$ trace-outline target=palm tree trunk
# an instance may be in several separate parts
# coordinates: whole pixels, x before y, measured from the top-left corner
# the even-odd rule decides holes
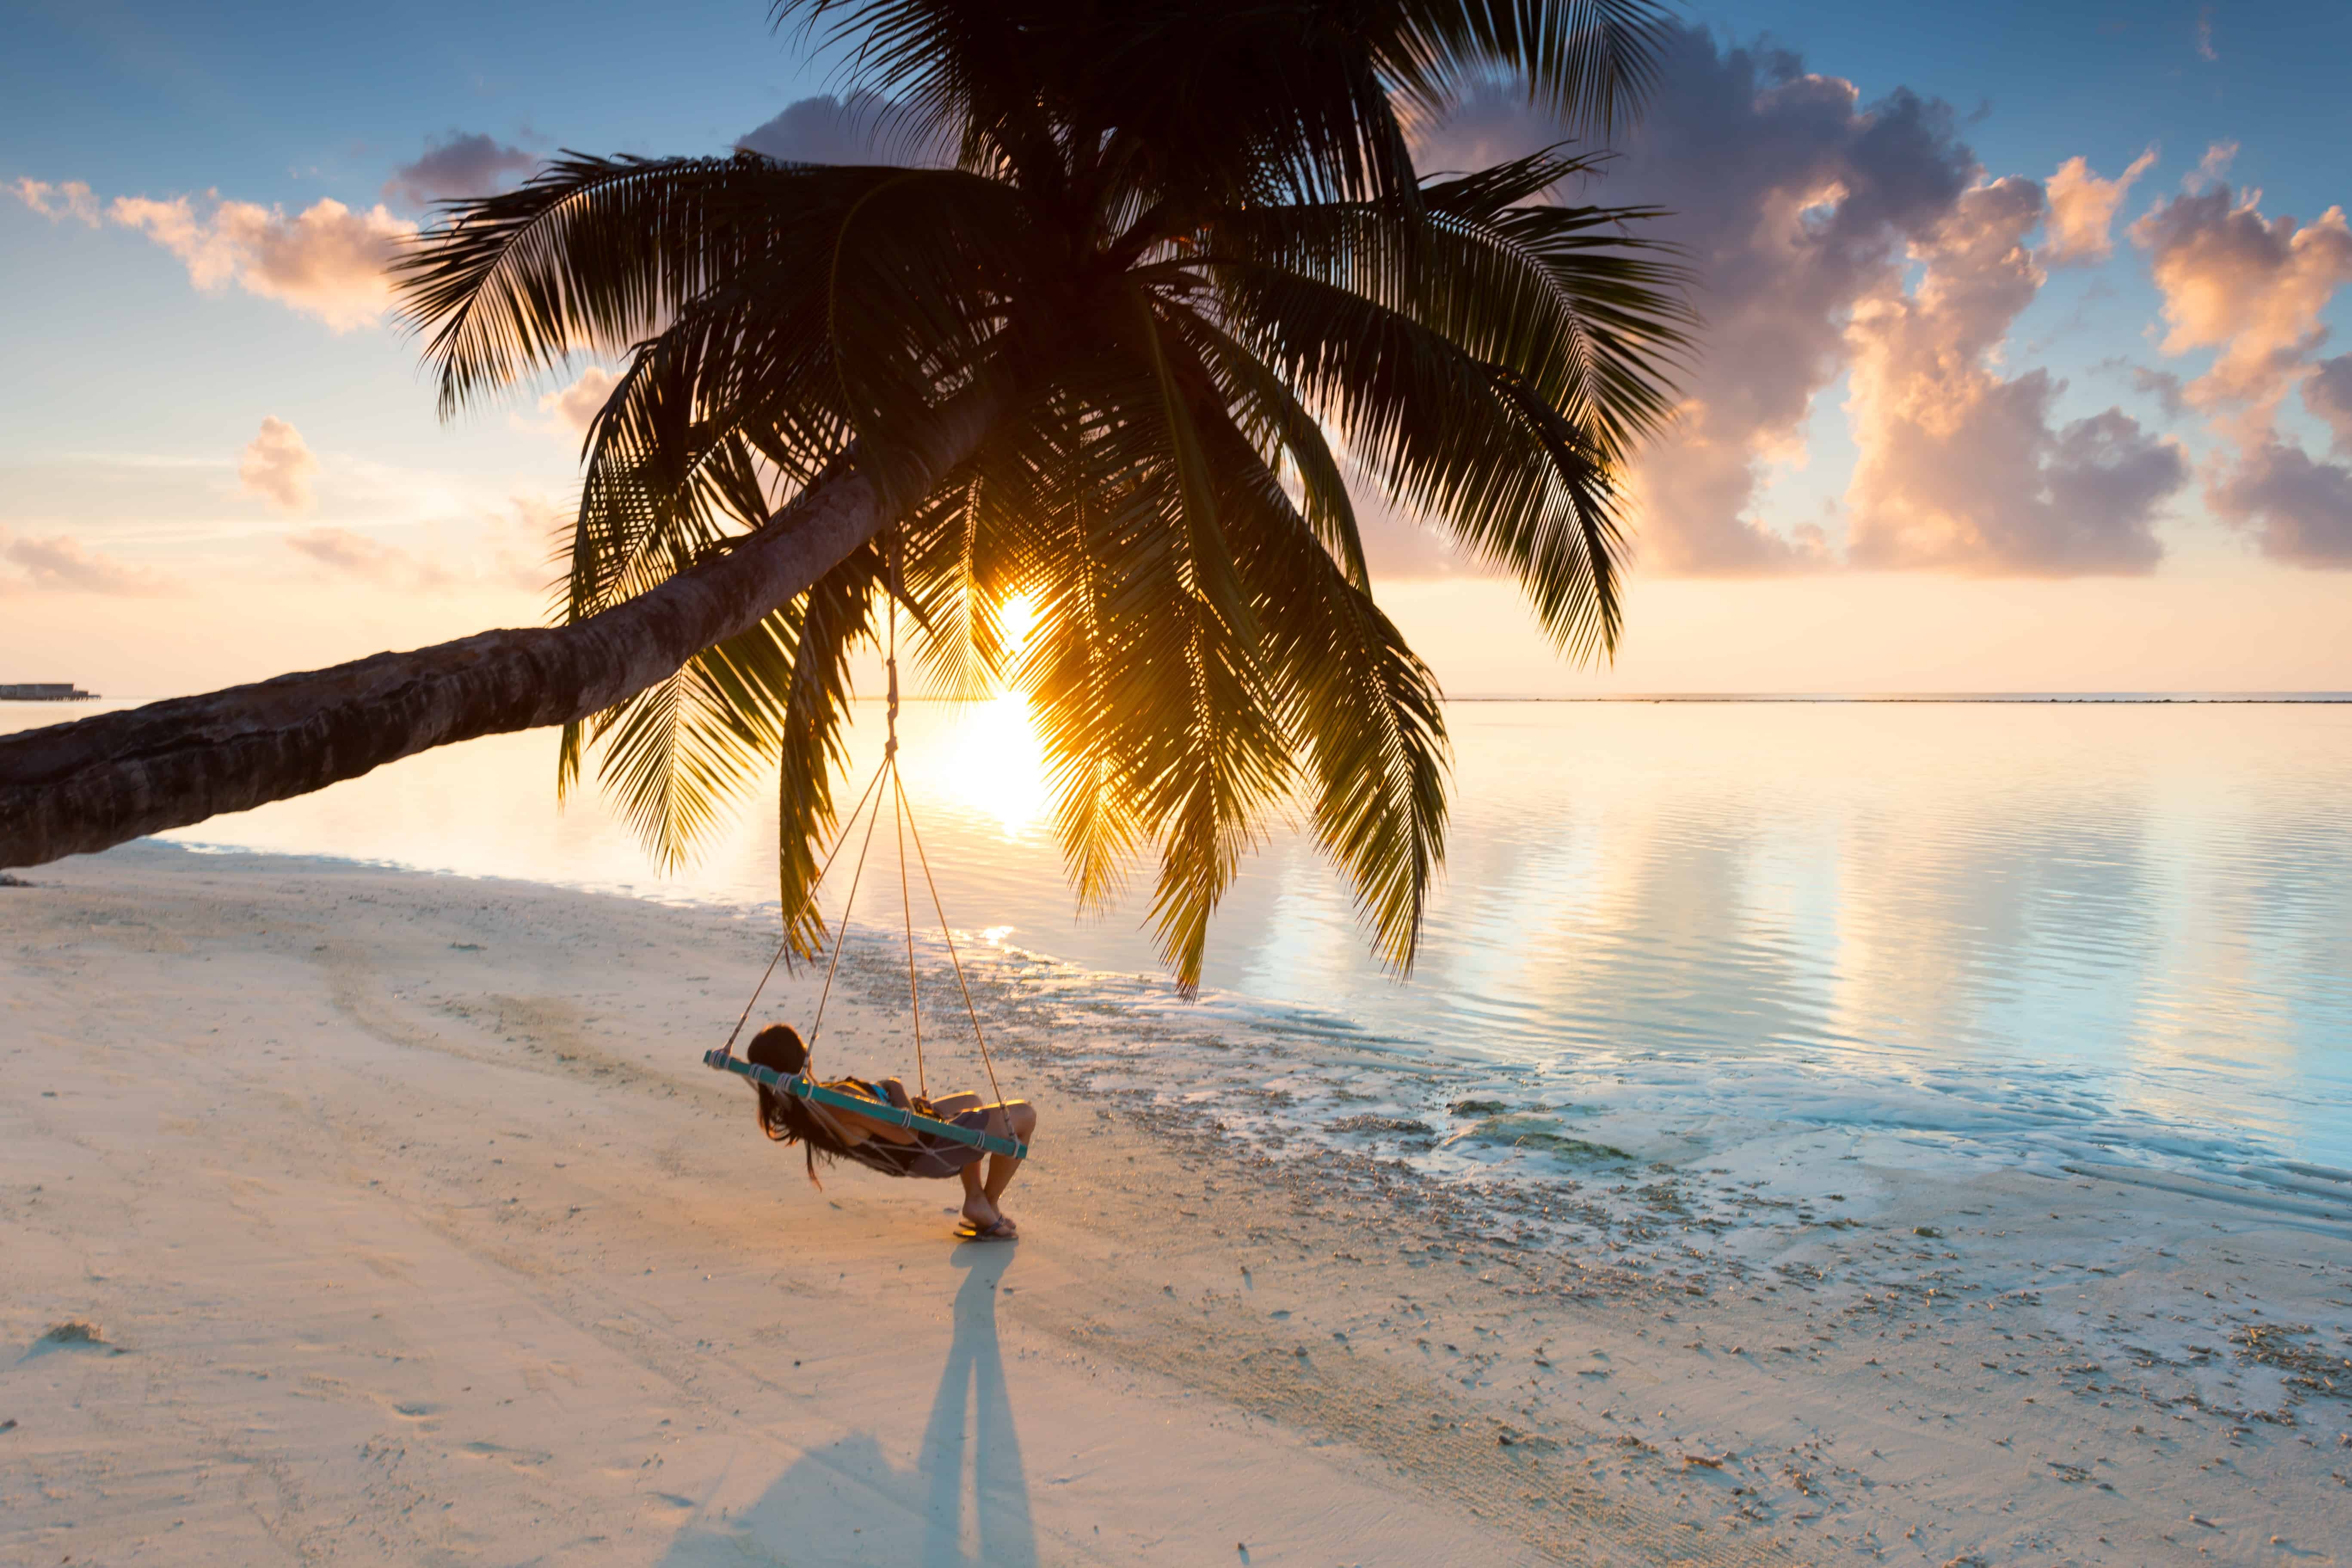
[[[698,651],[746,630],[803,591],[898,515],[869,474],[845,463],[810,486],[740,543],[645,594],[571,626],[491,630],[457,640],[0,738],[0,867],[27,867],[319,789],[435,747],[491,734],[563,723],[594,714],[668,677]],[[943,413],[938,444],[910,479],[916,495],[978,448],[993,400],[973,397]]]

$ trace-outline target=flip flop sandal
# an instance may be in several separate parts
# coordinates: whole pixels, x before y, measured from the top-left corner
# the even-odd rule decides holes
[[[958,1228],[955,1234],[960,1239],[981,1241],[1007,1241],[1018,1239],[1018,1231],[1010,1219],[1001,1216],[988,1227],[976,1227],[968,1222]]]

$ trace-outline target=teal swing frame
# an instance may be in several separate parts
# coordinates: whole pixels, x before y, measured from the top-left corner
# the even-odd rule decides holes
[[[705,1052],[704,1062],[711,1068],[733,1073],[799,1099],[855,1112],[867,1118],[1015,1159],[1027,1159],[1029,1147],[1019,1140],[960,1125],[821,1084],[802,1074],[787,1076],[771,1068],[735,1058],[726,1049]]]

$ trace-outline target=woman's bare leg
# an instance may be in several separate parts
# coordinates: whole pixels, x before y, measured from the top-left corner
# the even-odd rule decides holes
[[[963,1216],[977,1229],[986,1230],[1003,1222],[1009,1226],[997,1205],[1023,1162],[1019,1159],[1000,1153],[965,1166],[959,1172],[964,1189]],[[1014,1101],[989,1107],[988,1131],[1000,1136],[1011,1136],[1025,1143],[1033,1137],[1036,1123],[1035,1109],[1026,1101]]]
[[[1035,1109],[1026,1101],[1011,1101],[991,1108],[990,1131],[1013,1137],[1025,1144],[1033,1137],[1036,1123]],[[1019,1158],[999,1153],[990,1156],[982,1193],[991,1208],[994,1209],[1023,1163]]]
[[[967,1223],[975,1229],[985,1230],[1001,1217],[984,1193],[982,1183],[982,1161],[976,1160],[960,1169],[958,1173],[963,1189],[962,1215]]]

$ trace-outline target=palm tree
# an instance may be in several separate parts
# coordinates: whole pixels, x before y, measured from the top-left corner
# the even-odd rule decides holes
[[[446,414],[587,354],[625,353],[627,366],[593,426],[560,628],[500,632],[0,741],[0,863],[24,864],[310,789],[438,743],[528,725],[565,724],[560,776],[568,784],[588,748],[656,854],[686,856],[723,800],[779,766],[782,902],[798,909],[834,810],[851,661],[887,596],[906,606],[931,673],[952,687],[995,678],[1029,691],[1048,750],[1060,837],[1081,900],[1103,899],[1139,852],[1157,849],[1152,914],[1179,981],[1197,982],[1208,917],[1266,814],[1297,794],[1390,963],[1410,966],[1444,835],[1447,750],[1436,682],[1373,601],[1343,464],[1520,582],[1558,646],[1579,657],[1614,647],[1622,561],[1616,481],[1629,448],[1663,417],[1686,319],[1674,267],[1626,229],[1650,213],[1562,204],[1547,194],[1592,161],[1552,151],[1464,174],[1420,175],[1405,128],[1499,71],[1581,132],[1604,132],[1647,82],[1658,18],[1646,0],[780,0],[775,11],[850,48],[856,83],[895,100],[910,140],[951,150],[936,166],[818,166],[761,158],[561,158],[519,191],[455,205],[401,268]],[[1034,606],[1038,629],[1011,647],[1001,609],[1016,594]]]

